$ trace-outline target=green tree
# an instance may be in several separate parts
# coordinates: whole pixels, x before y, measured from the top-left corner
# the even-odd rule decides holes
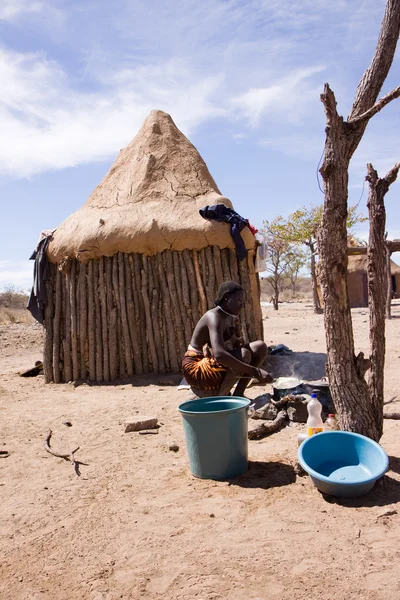
[[[286,272],[286,276],[290,283],[293,298],[296,294],[296,287],[298,278],[300,271],[304,268],[310,269],[310,266],[308,254],[303,249],[297,247],[292,250],[292,256],[289,261]]]
[[[290,214],[286,220],[280,217],[275,219],[276,223],[275,228],[276,234],[280,236],[283,241],[296,246],[303,245],[307,246],[310,262],[310,269],[312,284],[314,311],[319,314],[322,313],[317,287],[316,258],[318,252],[316,235],[319,225],[320,225],[323,211],[323,205],[315,205],[311,204],[308,206],[304,206]],[[351,234],[352,229],[356,223],[362,222],[368,219],[357,212],[357,206],[353,206],[348,209],[347,222],[348,233]]]
[[[296,268],[298,254],[293,246],[285,239],[281,235],[281,224],[283,221],[282,217],[278,217],[272,221],[264,221],[262,230],[268,250],[267,269],[268,275],[265,280],[270,284],[273,293],[272,300],[274,310],[278,310],[279,304],[279,296],[281,289],[282,280],[295,272]]]

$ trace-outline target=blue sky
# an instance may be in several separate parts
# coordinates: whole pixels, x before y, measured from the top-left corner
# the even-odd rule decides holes
[[[231,199],[237,211],[257,226],[281,213],[283,217],[302,205],[324,201],[315,175],[324,145],[324,112],[319,97],[326,81],[335,92],[340,113],[347,116],[360,77],[372,58],[386,1],[382,0],[224,0],[152,0],[2,0],[0,4],[0,77],[2,92],[0,99],[0,191],[2,223],[0,241],[0,289],[9,284],[28,289],[31,284],[32,262],[27,261],[42,229],[54,228],[81,206],[105,174],[121,148],[131,140],[152,108],[168,112],[201,153],[223,194]],[[372,163],[382,177],[400,158],[400,100],[396,100],[374,117],[352,162],[349,196],[352,204],[358,202],[362,193],[367,161]],[[391,237],[400,237],[399,183],[395,182],[387,196],[388,229]],[[381,95],[398,85],[399,52]],[[364,213],[368,192],[366,184],[359,207]],[[365,224],[358,231],[359,236],[366,236]]]

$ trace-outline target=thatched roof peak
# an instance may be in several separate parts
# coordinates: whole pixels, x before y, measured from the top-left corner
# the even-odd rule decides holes
[[[120,153],[102,182],[97,186],[83,206],[66,220],[56,231],[48,252],[50,260],[56,262],[67,256],[76,257],[83,261],[122,252],[135,252],[151,255],[165,250],[200,249],[209,245],[217,245],[221,247],[233,247],[228,225],[205,221],[199,214],[199,209],[206,205],[221,203],[231,207],[231,202],[221,194],[205,163],[196,149],[176,126],[171,117],[163,111],[153,110],[146,119],[138,134]],[[248,249],[254,246],[254,238],[246,227],[242,234]]]

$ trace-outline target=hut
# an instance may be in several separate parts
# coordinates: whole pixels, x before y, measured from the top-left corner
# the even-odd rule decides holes
[[[367,246],[357,247],[352,246],[348,248],[348,261],[347,278],[349,303],[351,308],[364,307],[368,307],[368,285],[367,262]],[[400,295],[400,267],[392,260],[390,260],[391,270],[391,281],[393,298]],[[322,291],[319,282],[317,290],[321,305],[323,305]]]
[[[218,286],[225,280],[235,280],[245,288],[247,300],[241,321],[244,340],[263,338],[258,275],[255,271],[255,239],[247,226],[240,233],[248,252],[243,260],[238,259],[228,224],[202,219],[198,210],[207,205],[222,204],[232,208],[231,202],[222,195],[197,150],[178,129],[169,115],[161,111],[152,111],[131,143],[122,150],[107,174],[82,207],[63,222],[53,234],[47,249],[50,276],[47,282],[47,301],[44,324],[45,331],[44,368],[46,382],[66,382],[76,380],[107,382],[147,373],[179,373],[181,359],[200,315],[212,307]]]
[[[347,276],[348,286],[348,295],[351,308],[362,307],[368,307],[368,287],[367,264],[367,251],[366,247],[364,252],[360,254],[350,255],[348,258],[348,272]],[[400,267],[392,260],[390,261],[391,269],[391,273],[392,291],[395,298],[400,291]]]

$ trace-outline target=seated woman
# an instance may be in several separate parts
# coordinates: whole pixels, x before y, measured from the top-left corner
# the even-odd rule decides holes
[[[209,396],[228,395],[235,382],[239,379],[234,392],[234,396],[242,396],[251,378],[255,378],[262,383],[269,383],[273,381],[269,373],[260,368],[266,357],[268,352],[266,344],[262,341],[256,341],[243,345],[238,328],[238,317],[245,302],[245,293],[243,288],[237,283],[230,281],[222,284],[219,289],[215,303],[215,307],[206,312],[197,323],[187,351],[184,356],[182,364],[183,375],[195,394],[200,397]]]

